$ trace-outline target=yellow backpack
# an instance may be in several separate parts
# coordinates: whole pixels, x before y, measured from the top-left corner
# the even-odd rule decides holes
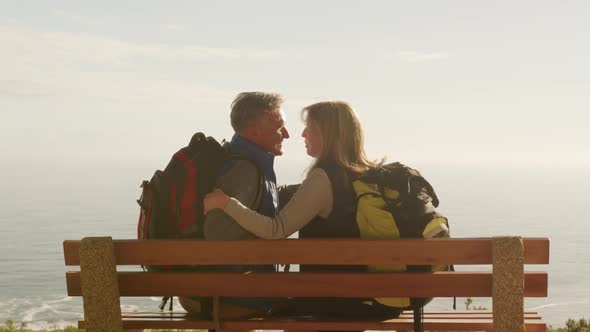
[[[357,222],[362,239],[389,239],[394,240],[404,238],[442,238],[449,237],[449,227],[447,218],[437,213],[435,209],[438,205],[439,201],[431,185],[416,170],[396,162],[371,170],[352,183],[357,199]],[[441,271],[448,270],[449,266],[439,266],[371,265],[367,269],[372,272],[435,271]],[[402,298],[375,298],[378,302],[391,307],[414,309],[422,307],[432,299]]]

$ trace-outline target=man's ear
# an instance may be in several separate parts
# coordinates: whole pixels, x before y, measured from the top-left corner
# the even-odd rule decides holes
[[[260,132],[260,127],[255,124],[251,124],[242,129],[241,137],[242,136],[247,139],[253,142],[256,142],[261,133]]]

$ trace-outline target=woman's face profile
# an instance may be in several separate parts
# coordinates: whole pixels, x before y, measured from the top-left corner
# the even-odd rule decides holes
[[[304,138],[306,150],[308,155],[315,158],[319,156],[322,146],[321,137],[318,126],[313,123],[309,118],[306,122],[306,125],[302,133],[302,137]]]

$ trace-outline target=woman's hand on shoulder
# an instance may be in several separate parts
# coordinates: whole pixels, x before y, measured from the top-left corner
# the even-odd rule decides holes
[[[229,202],[230,198],[229,196],[225,194],[222,190],[218,189],[214,189],[212,192],[207,194],[204,199],[204,212],[205,216],[210,210],[219,209],[223,210]]]

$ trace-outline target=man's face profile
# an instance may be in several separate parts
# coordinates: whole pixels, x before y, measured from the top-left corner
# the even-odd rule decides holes
[[[283,154],[283,149],[282,144],[283,140],[289,138],[289,134],[285,126],[285,122],[281,111],[279,110],[274,112],[264,113],[257,123],[256,127],[257,127],[256,143],[266,151],[276,156],[279,156]]]

